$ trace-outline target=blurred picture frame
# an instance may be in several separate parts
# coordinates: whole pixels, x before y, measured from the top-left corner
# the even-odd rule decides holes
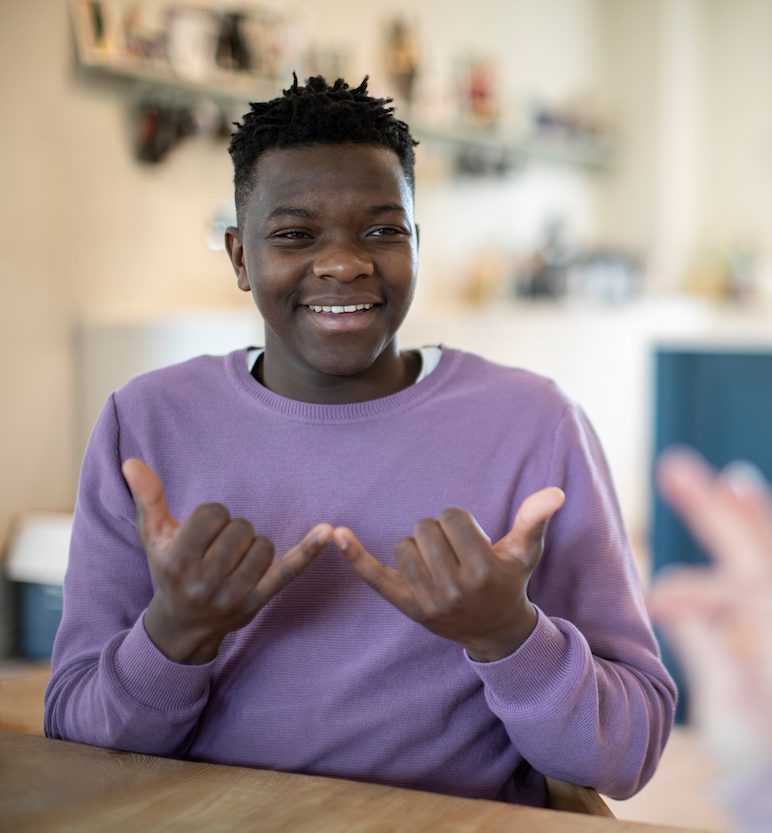
[[[118,17],[114,3],[109,0],[70,0],[71,13],[74,29],[78,58],[83,65],[95,65],[117,62],[123,51],[118,22]]]

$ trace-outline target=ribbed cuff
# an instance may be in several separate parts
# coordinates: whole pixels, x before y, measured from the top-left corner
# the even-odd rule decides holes
[[[116,639],[105,653],[108,675],[125,696],[147,708],[151,708],[159,711],[178,712],[197,707],[202,699],[208,696],[209,681],[214,661],[199,665],[186,665],[171,661],[157,648],[146,633],[142,616],[122,640]]]
[[[492,708],[512,716],[523,711],[532,719],[536,713],[547,714],[556,709],[565,709],[564,691],[570,689],[575,691],[577,680],[582,679],[592,658],[589,646],[573,625],[565,620],[551,619],[537,608],[538,616],[536,627],[525,642],[510,656],[488,663],[476,662],[467,656],[467,660],[485,685],[487,698]]]

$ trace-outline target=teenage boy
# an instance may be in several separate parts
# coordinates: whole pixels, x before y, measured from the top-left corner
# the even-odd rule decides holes
[[[45,705],[48,735],[155,754],[359,779],[462,795],[543,804],[544,774],[592,786],[613,797],[629,796],[652,775],[671,726],[675,694],[658,655],[602,450],[584,414],[548,380],[444,347],[402,352],[396,336],[414,295],[418,243],[413,204],[414,141],[384,99],[316,76],[269,102],[254,104],[231,140],[238,225],[225,236],[239,288],[252,293],[265,325],[265,346],[220,357],[205,356],[137,378],[110,397],[95,428],[83,466],[61,626]]]

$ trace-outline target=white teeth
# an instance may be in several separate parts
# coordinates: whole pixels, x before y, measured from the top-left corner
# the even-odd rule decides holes
[[[323,312],[337,314],[368,310],[375,306],[369,303],[367,304],[361,304],[341,306],[337,305],[332,306],[322,305],[308,305],[309,309],[314,312],[319,313]]]

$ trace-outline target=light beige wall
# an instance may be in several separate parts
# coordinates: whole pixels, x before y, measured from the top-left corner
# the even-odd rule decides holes
[[[204,229],[218,203],[230,200],[231,169],[224,145],[197,138],[183,145],[160,166],[145,166],[133,161],[126,98],[116,84],[85,79],[76,71],[68,11],[64,0],[36,0],[26,3],[4,0],[0,5],[0,76],[2,87],[0,286],[3,399],[0,448],[0,535],[13,515],[30,508],[69,509],[74,495],[73,458],[77,455],[73,409],[72,326],[81,317],[154,315],[177,308],[250,304],[249,299],[235,290],[224,254],[209,252],[203,245]],[[389,7],[389,15],[401,9],[416,22],[427,65],[447,75],[452,59],[475,51],[491,53],[499,62],[504,100],[519,103],[527,91],[558,98],[595,86],[599,79],[594,0],[541,0],[537,3],[491,0],[476,7],[474,20],[460,5],[426,0],[418,4],[402,2]],[[380,25],[387,13],[384,8],[347,0],[328,2],[297,3],[309,29],[319,41],[348,51],[352,75],[376,73],[380,63]],[[445,200],[445,191],[426,198],[426,206],[455,206],[456,226],[451,240],[464,252],[482,231],[463,217],[480,217],[492,198],[489,186],[471,186]],[[442,210],[424,220],[436,243],[424,245],[427,262],[440,261],[450,239]],[[530,212],[523,198],[508,214],[504,195],[488,233],[500,239]],[[590,205],[585,192],[573,200]]]
[[[230,199],[230,167],[223,145],[202,141],[183,146],[165,165],[151,168],[133,161],[125,101],[112,85],[89,84],[76,76],[67,7],[61,0],[37,0],[29,3],[4,2],[0,8],[0,77],[2,85],[2,132],[0,142],[0,318],[0,371],[3,381],[3,410],[0,419],[0,536],[15,513],[31,508],[68,509],[73,500],[73,373],[71,347],[73,322],[80,316],[103,314],[145,314],[178,307],[250,303],[235,288],[224,255],[207,251],[202,242],[207,219],[218,202]]]
[[[772,176],[772,117],[763,97],[772,77],[772,7],[764,0],[484,0],[470,8],[437,0],[396,0],[387,8],[348,0],[295,2],[314,38],[349,53],[351,78],[372,72],[375,90],[381,61],[380,25],[387,16],[402,11],[416,24],[430,89],[448,92],[454,60],[475,52],[491,53],[498,62],[503,101],[514,110],[535,94],[556,102],[590,89],[621,127],[622,153],[618,170],[595,179],[531,168],[503,183],[422,182],[419,191],[423,285],[431,290],[422,312],[430,312],[433,294],[447,290],[474,248],[528,247],[545,215],[567,209],[581,238],[662,252],[662,208],[669,207],[668,165],[678,167],[667,148],[689,156],[691,149],[678,138],[678,118],[667,133],[662,91],[671,87],[664,42],[674,10],[687,8],[694,19],[693,82],[705,105],[691,120],[691,143],[699,142],[701,156],[700,199],[690,203],[696,240],[733,238],[745,231],[769,245],[768,199]],[[231,198],[229,161],[224,146],[199,137],[182,145],[162,166],[148,167],[133,161],[125,90],[113,83],[97,83],[76,73],[68,12],[63,0],[0,1],[0,175],[2,186],[0,201],[0,366],[4,387],[0,442],[0,536],[12,515],[29,508],[70,509],[74,490],[73,459],[78,453],[73,415],[72,325],[80,317],[156,315],[173,309],[208,306],[248,308],[251,300],[235,290],[224,254],[207,251],[202,235],[214,209]]]
[[[772,109],[769,104],[769,90],[772,83],[772,4],[766,0],[708,0],[706,12],[706,40],[704,56],[706,101],[704,135],[707,146],[704,169],[707,186],[717,198],[705,201],[704,239],[720,245],[749,241],[756,244],[769,256],[772,252],[772,224],[769,220],[772,201]]]

